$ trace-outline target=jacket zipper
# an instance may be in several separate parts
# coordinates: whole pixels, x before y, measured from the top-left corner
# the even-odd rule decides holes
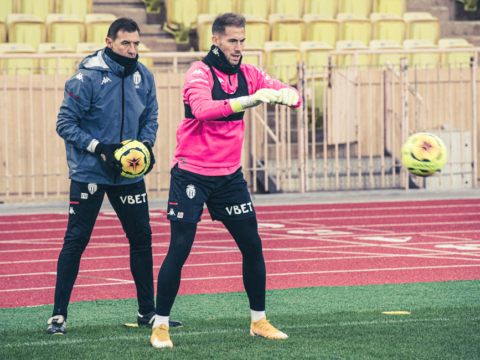
[[[122,118],[120,136],[120,144],[123,140],[123,136],[124,120],[124,77],[122,77]],[[114,185],[116,185],[117,175],[115,175],[114,178]]]

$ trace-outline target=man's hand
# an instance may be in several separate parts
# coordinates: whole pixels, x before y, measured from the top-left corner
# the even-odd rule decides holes
[[[95,148],[94,152],[98,155],[104,160],[111,170],[117,174],[121,174],[122,170],[122,165],[120,161],[115,158],[114,153],[117,149],[121,148],[123,145],[119,143],[117,144],[108,144],[98,143]]]
[[[262,103],[273,103],[277,102],[279,95],[279,91],[272,89],[263,88],[263,89],[258,90],[255,94],[247,96],[236,98],[230,100],[230,104],[232,108],[235,113],[243,111],[249,108],[254,107]]]
[[[155,158],[153,152],[152,146],[151,146],[149,141],[144,141],[143,143],[147,148],[150,154],[150,164],[148,168],[144,174],[145,175],[147,175],[152,169],[155,163]]]
[[[290,106],[294,106],[298,104],[299,99],[299,95],[298,94],[295,90],[288,88],[283,88],[278,91],[279,95],[278,98],[276,102],[278,104]]]

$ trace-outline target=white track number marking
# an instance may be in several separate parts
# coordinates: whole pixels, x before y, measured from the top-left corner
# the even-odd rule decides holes
[[[399,238],[395,238],[383,237],[375,236],[377,237],[362,237],[357,239],[363,240],[367,240],[380,241],[387,242],[404,243],[409,241],[412,237]]]
[[[284,228],[285,226],[284,224],[280,224],[266,223],[258,223],[258,228],[269,228],[273,229]]]
[[[435,245],[435,248],[450,248],[460,250],[464,250],[468,251],[475,250],[480,250],[480,244],[476,244],[460,245],[447,244],[443,244],[441,245]]]

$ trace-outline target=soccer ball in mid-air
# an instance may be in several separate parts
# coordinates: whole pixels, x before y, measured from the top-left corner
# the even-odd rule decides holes
[[[114,155],[116,159],[122,163],[122,171],[121,175],[128,178],[134,178],[140,176],[144,174],[148,168],[150,164],[150,154],[146,146],[142,143],[136,140],[126,140],[122,142],[123,146],[115,151]]]
[[[446,162],[447,156],[447,150],[442,140],[438,137],[429,133],[416,133],[409,137],[402,147],[402,161],[406,169],[413,174],[419,176],[426,177],[431,175],[442,169]]]

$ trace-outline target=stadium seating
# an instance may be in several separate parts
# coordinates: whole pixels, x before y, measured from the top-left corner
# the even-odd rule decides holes
[[[32,58],[28,58],[26,59],[0,59],[0,68],[6,68],[7,75],[13,75],[17,73],[18,68],[18,75],[26,75],[30,74],[32,68],[36,68],[36,61]],[[19,43],[9,43],[7,44],[0,44],[0,54],[35,54],[35,50],[29,44]]]
[[[116,20],[115,15],[111,14],[87,14],[85,19],[86,33],[86,42],[93,42],[104,43],[105,39],[107,36],[109,28],[112,22]]]
[[[307,14],[323,15],[332,18],[336,18],[338,11],[338,0],[324,0],[320,1],[316,0],[304,0],[304,17],[306,13]]]
[[[406,8],[406,0],[373,0],[375,1],[374,6],[374,12],[383,13],[392,13],[397,15],[398,16],[402,17],[405,12]]]
[[[372,0],[339,0],[339,13],[344,13],[359,14],[365,17],[369,17],[372,10]]]
[[[270,12],[270,0],[241,0],[237,2],[237,12],[246,15],[257,15],[264,19],[267,19]]]
[[[406,22],[407,27],[406,30],[406,39],[428,40],[435,44],[438,42],[440,35],[440,25],[438,19],[434,17],[430,14],[425,12],[410,12],[404,14],[404,19]]]
[[[339,32],[340,26],[338,21],[323,15],[305,14],[304,19],[306,23],[306,37],[305,37],[307,41],[320,41],[327,42],[330,46],[335,47],[337,41],[339,37]]]
[[[405,38],[406,25],[404,20],[395,14],[391,13],[372,13],[370,16],[372,23],[373,27],[372,32],[372,38],[376,40],[393,40],[401,44]]]
[[[181,44],[188,43],[190,30],[196,28],[196,25],[199,5],[198,0],[166,0],[165,2],[167,9],[167,20],[164,24],[164,30],[168,32],[174,36],[177,43]]]
[[[362,15],[356,14],[339,13],[337,17],[340,22],[340,32],[339,39],[343,41],[360,41],[364,43],[364,44],[368,44],[371,39],[372,29],[372,25],[370,20],[366,18]]]
[[[294,1],[290,0],[276,0],[271,2],[271,7],[270,14],[287,14],[294,15],[300,18],[303,16],[303,0],[298,0]]]
[[[464,10],[466,11],[470,11],[474,12],[477,11],[477,5],[479,1],[477,0],[455,0],[464,4]]]
[[[152,50],[142,43],[140,43],[138,47],[139,59],[138,61],[140,62],[149,68],[150,70],[153,69],[153,58],[142,57],[141,53],[142,54],[150,53],[151,51]]]
[[[142,0],[142,1],[145,5],[147,13],[150,14],[159,14],[161,9],[161,5],[163,2],[163,0]]]
[[[297,64],[301,59],[301,54],[299,49],[292,44],[287,42],[266,42],[265,44],[267,73],[271,76],[276,78],[284,83],[292,85],[296,84],[297,80]]]
[[[88,13],[92,13],[93,0],[56,0],[56,12],[62,14],[69,14],[74,15],[80,19],[83,23],[85,20],[85,18]]]
[[[74,15],[66,14],[48,14],[46,23],[47,27],[48,42],[68,44],[72,50],[75,49],[78,43],[85,41],[85,30],[84,23]]]
[[[5,22],[4,22],[0,20],[0,43],[5,43],[7,40],[7,28]]]
[[[321,118],[323,114],[324,106],[323,102],[324,94],[324,78],[327,73],[326,66],[328,66],[328,52],[334,49],[326,42],[312,42],[308,41],[300,43],[300,49],[302,56],[302,61],[306,62],[307,66],[307,72],[306,85],[308,90],[312,91],[312,81],[313,83],[313,88],[312,99],[308,101],[307,105],[310,113],[314,103],[316,114],[316,128],[321,129],[323,122]]]
[[[251,64],[259,68],[263,68],[265,66],[266,60],[266,53],[263,47],[262,47],[255,42],[251,42],[245,41],[244,46],[244,51],[258,51],[262,53],[262,62],[263,63],[259,64],[259,59],[257,56],[253,55],[247,55],[243,54],[242,61],[242,63],[249,64]]]
[[[246,41],[255,42],[260,46],[263,47],[266,41],[270,40],[270,26],[267,20],[258,15],[245,15],[246,21],[246,26],[245,31],[246,37]]]
[[[301,41],[303,41],[305,36],[305,21],[295,15],[289,14],[269,14],[269,21],[271,25],[271,40],[277,42],[289,42],[298,47]]]
[[[300,43],[300,49],[302,56],[302,61],[306,62],[307,68],[310,71],[314,71],[315,76],[323,76],[324,70],[324,66],[328,66],[328,52],[335,49],[326,42],[316,41],[305,41]]]
[[[417,54],[408,54],[407,59],[408,57],[408,62],[410,66],[417,65],[417,66],[426,65],[436,65],[439,60],[439,53],[419,53]],[[405,49],[437,49],[438,47],[428,40],[420,40],[406,39],[403,44]]]
[[[17,12],[16,7],[16,0],[2,0],[2,6],[0,6],[0,22],[6,22],[7,16],[8,15],[12,13],[16,13]]]
[[[397,41],[391,40],[372,40],[370,43],[370,49],[375,50],[394,50],[398,49],[400,53],[388,54],[376,54],[372,55],[371,60],[371,64],[376,65],[384,65],[388,60],[392,65],[396,65],[400,64],[400,59],[404,56],[402,52],[403,48]]]
[[[235,8],[236,2],[233,0],[200,0],[200,7],[199,14],[208,14],[217,15],[223,13],[235,12]]]
[[[336,50],[368,50],[368,47],[363,42],[359,41],[338,41],[336,45]],[[336,64],[340,66],[347,66],[354,65],[354,56],[350,55],[342,55],[337,57]],[[362,66],[367,65],[370,63],[369,59],[369,55],[364,54],[360,54],[358,57],[358,63],[355,65]]]
[[[441,53],[441,62],[444,67],[449,67],[456,68],[461,67],[466,68],[470,67],[471,57],[474,55],[470,52],[457,52],[453,53]],[[467,49],[475,46],[464,39],[454,39],[447,38],[439,40],[439,49],[454,49],[465,48]]]
[[[29,44],[35,51],[40,43],[46,42],[46,35],[45,24],[37,16],[26,14],[9,14],[7,18],[8,42],[11,43],[20,43]]]
[[[55,0],[17,0],[17,9],[19,13],[26,14],[32,14],[36,16],[43,21],[45,21],[48,14],[55,13]]]
[[[73,48],[72,48],[66,44],[58,43],[43,43],[39,44],[38,51],[39,54],[56,54],[75,53]],[[75,63],[79,60],[75,59],[60,59],[60,65],[59,74],[63,75],[67,74],[71,75],[75,73],[76,68]],[[57,59],[40,59],[40,67],[45,69],[45,75],[51,75],[55,74],[57,66]]]
[[[93,43],[89,42],[91,43],[78,43],[76,49],[76,53],[80,53],[91,54],[95,53],[97,50],[102,49],[106,46],[105,42],[101,43]]]
[[[215,19],[216,15],[212,14],[200,14],[197,19],[197,30],[199,41],[199,51],[209,51],[212,44],[212,26]]]

